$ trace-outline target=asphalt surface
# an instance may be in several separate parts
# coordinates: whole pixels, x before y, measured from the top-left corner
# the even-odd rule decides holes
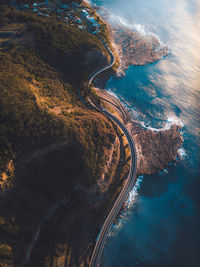
[[[127,138],[130,149],[131,155],[131,161],[129,174],[125,184],[117,199],[114,204],[105,221],[98,238],[94,248],[92,256],[90,262],[89,267],[94,267],[98,266],[108,235],[110,229],[121,209],[130,192],[136,181],[137,159],[135,145],[131,135],[125,125],[117,118],[106,110],[100,106],[95,104],[90,101],[93,106],[100,112],[119,126]],[[100,70],[97,71],[90,76],[88,80],[88,85],[90,85],[96,76],[102,72],[112,67],[115,62],[115,58],[114,56],[103,40],[101,40],[110,54],[111,58],[110,64]]]
[[[105,40],[100,39],[103,44],[106,48],[109,53],[111,59],[109,64],[93,73],[89,78],[88,83],[89,87],[90,86],[92,82],[95,78],[98,75],[104,71],[110,68],[114,65],[115,61],[115,58],[113,54],[107,45],[104,41]]]

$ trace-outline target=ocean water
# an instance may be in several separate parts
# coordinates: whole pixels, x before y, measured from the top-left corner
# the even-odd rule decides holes
[[[124,103],[134,118],[142,123],[145,127],[149,127],[155,130],[162,130],[170,127],[173,122],[183,125],[182,132],[184,141],[179,153],[181,158],[175,163],[171,163],[166,169],[155,175],[139,177],[126,203],[126,208],[121,214],[119,219],[110,232],[102,257],[100,266],[105,267],[164,266],[181,266],[195,267],[200,266],[200,161],[199,153],[200,143],[199,135],[200,127],[200,0],[92,0],[91,3],[101,6],[109,10],[111,16],[119,20],[123,25],[139,32],[143,35],[154,35],[159,39],[161,45],[168,45],[171,54],[158,62],[144,66],[130,66],[123,77],[110,79],[107,84],[107,89],[117,95]]]

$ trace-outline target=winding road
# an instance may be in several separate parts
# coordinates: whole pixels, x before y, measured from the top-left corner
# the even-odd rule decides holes
[[[89,267],[94,267],[98,266],[104,247],[106,240],[108,236],[109,230],[114,222],[121,209],[123,204],[128,196],[129,193],[134,185],[136,181],[137,159],[135,145],[131,135],[125,125],[117,118],[99,105],[95,104],[90,100],[90,103],[100,112],[119,126],[127,138],[130,149],[131,155],[131,162],[129,174],[125,184],[123,188],[113,206],[104,223],[96,243],[93,252],[90,262]],[[90,86],[95,77],[104,71],[112,67],[115,62],[115,58],[108,46],[107,46],[103,40],[101,40],[104,45],[109,53],[111,59],[109,64],[101,69],[95,72],[89,77],[88,82],[88,86]]]
[[[91,75],[88,80],[88,86],[90,86],[92,82],[95,78],[98,75],[106,70],[110,68],[114,65],[115,61],[115,58],[112,52],[105,42],[103,41],[105,40],[100,39],[100,40],[107,50],[110,56],[110,63],[104,67],[98,70]]]

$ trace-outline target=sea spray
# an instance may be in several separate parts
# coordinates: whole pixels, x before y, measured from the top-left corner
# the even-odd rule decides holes
[[[163,44],[165,43],[159,38],[159,36],[151,31],[147,30],[144,25],[136,23],[132,23],[128,22],[125,18],[122,17],[117,15],[115,16],[114,14],[110,14],[109,19],[109,21],[111,24],[118,25],[122,26],[134,32],[136,32],[145,37],[149,37],[156,38],[161,48],[162,47],[166,47],[169,51],[169,48],[167,44]]]
[[[117,230],[119,230],[121,226],[122,226],[124,221],[128,215],[128,213],[129,209],[133,206],[137,199],[138,193],[138,189],[139,191],[142,182],[144,178],[144,176],[142,175],[138,177],[135,184],[133,188],[129,193],[128,198],[125,202],[124,208],[120,214],[120,215],[116,222],[113,226],[109,233],[109,237],[110,236]]]
[[[151,122],[148,123],[148,126],[146,122],[139,120],[139,114],[142,116],[140,117],[144,117],[144,115],[140,113],[138,112],[136,108],[134,108],[122,97],[114,92],[114,88],[109,88],[107,89],[106,89],[110,95],[111,95],[121,102],[125,110],[130,114],[132,118],[138,119],[137,122],[141,124],[145,129],[147,129],[158,132],[163,131],[165,131],[171,129],[172,125],[176,125],[181,127],[179,128],[183,128],[184,126],[184,124],[180,118],[179,118],[173,114],[168,114],[166,120],[163,119],[162,121],[166,123],[165,124],[163,127],[157,128],[150,126]]]
[[[184,125],[182,121],[180,119],[175,116],[169,116],[166,121],[166,123],[164,127],[160,128],[156,128],[149,126],[146,125],[144,121],[141,121],[140,124],[145,128],[150,130],[159,132],[161,131],[165,131],[171,129],[172,125],[176,125],[182,127],[180,128],[184,127]]]
[[[138,118],[139,117],[139,113],[136,109],[136,108],[131,107],[131,105],[122,97],[121,96],[116,94],[113,89],[109,89],[109,88],[105,90],[110,94],[110,95],[114,97],[121,102],[121,103],[123,107],[126,111],[127,112],[131,114],[129,115],[133,115],[130,117],[134,118]]]
[[[135,202],[136,198],[138,195],[138,191],[140,188],[142,182],[144,178],[144,176],[142,175],[138,177],[134,186],[132,190],[130,191],[129,196],[126,202],[125,203],[125,209],[127,210],[133,206]]]
[[[178,154],[181,159],[184,159],[187,155],[184,148],[182,146],[180,149],[179,147]]]

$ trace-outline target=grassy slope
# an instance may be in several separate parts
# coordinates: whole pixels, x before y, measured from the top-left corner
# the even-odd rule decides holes
[[[0,57],[0,88],[1,92],[0,105],[0,131],[1,149],[0,153],[1,187],[0,228],[1,239],[0,248],[0,261],[3,266],[15,266],[16,262],[20,262],[26,247],[37,225],[38,220],[48,209],[51,203],[63,196],[69,194],[71,187],[77,180],[85,186],[90,186],[95,183],[105,163],[106,157],[105,153],[111,146],[116,135],[111,123],[100,114],[85,107],[79,100],[77,92],[78,87],[84,89],[86,74],[80,67],[77,71],[76,66],[82,66],[84,57],[84,52],[101,49],[93,36],[62,24],[55,19],[38,18],[31,14],[18,12],[7,8],[1,10],[1,29],[14,31],[17,35],[9,38],[7,43],[2,45],[3,40],[1,40]],[[69,142],[60,150],[54,150],[49,154],[29,162],[33,151],[37,150],[41,151],[45,148],[63,141]],[[19,166],[16,170],[16,161],[23,166],[27,160],[27,167],[23,173]],[[60,60],[59,64],[53,60],[58,54]],[[91,67],[87,66],[83,69],[89,72]],[[33,42],[29,43],[30,39],[26,37],[33,37]],[[73,57],[74,65],[69,61]],[[11,191],[5,190],[11,186]]]

